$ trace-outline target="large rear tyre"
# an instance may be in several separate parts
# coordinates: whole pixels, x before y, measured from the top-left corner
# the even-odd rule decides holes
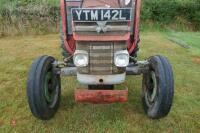
[[[150,62],[149,68],[149,72],[143,75],[142,92],[142,100],[144,109],[148,116],[153,119],[158,119],[166,116],[170,111],[172,105],[174,92],[174,84],[173,73],[172,68],[170,64],[166,58],[161,56],[153,56],[149,58],[149,64]]]
[[[61,54],[64,58],[68,58],[70,55],[65,46],[64,41],[64,34],[62,30],[62,25],[60,24],[61,25],[60,28],[60,42]]]
[[[138,34],[138,36],[136,46],[132,53],[129,55],[136,58],[138,54],[140,47],[139,48],[140,38],[140,34]],[[133,38],[132,39],[133,41]]]
[[[64,58],[69,58],[71,55],[67,50],[65,46],[64,39],[64,34],[62,30],[62,24],[60,24],[60,42],[61,54],[63,57]],[[68,61],[68,65],[70,66],[74,66],[73,59],[74,58],[70,58]],[[62,23],[61,21],[60,23]]]
[[[56,60],[52,57],[48,56],[41,56],[34,61],[30,70],[27,83],[27,94],[29,106],[33,115],[38,118],[42,120],[48,120],[52,118],[56,112],[59,106],[61,89],[60,78],[60,76],[54,73],[52,63]]]

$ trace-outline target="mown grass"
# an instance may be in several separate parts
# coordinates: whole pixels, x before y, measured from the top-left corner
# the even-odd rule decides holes
[[[200,55],[200,33],[198,32],[171,32],[167,34],[169,35],[167,36],[173,37],[171,38],[175,38],[178,40],[176,41],[181,41],[183,42],[191,48],[189,50],[195,55]]]
[[[173,106],[171,112],[166,118],[158,120],[151,120],[144,113],[140,99],[141,80],[141,76],[128,76],[126,83],[129,89],[129,102],[122,104],[103,105],[81,104],[75,103],[73,97],[73,91],[77,84],[76,77],[62,78],[62,98],[60,107],[57,113],[53,119],[49,121],[41,121],[33,117],[29,109],[26,96],[26,83],[27,73],[32,61],[37,57],[43,54],[52,55],[61,60],[59,45],[59,35],[32,36],[16,37],[9,38],[9,37],[0,39],[0,95],[0,132],[47,132],[64,133],[68,132],[75,133],[106,133],[151,132],[200,132],[200,93],[199,89],[200,83],[200,63],[193,61],[193,54],[189,51],[169,41],[164,33],[154,32],[146,32],[142,34],[141,50],[139,54],[139,59],[144,59],[152,55],[161,54],[169,58],[174,70],[175,86],[175,94]],[[196,56],[200,59],[200,55]]]

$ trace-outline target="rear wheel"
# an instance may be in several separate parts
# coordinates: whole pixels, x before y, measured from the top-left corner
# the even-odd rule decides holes
[[[64,34],[62,30],[62,24],[60,27],[60,43],[61,53],[64,58],[66,58],[70,56],[70,55],[65,46],[64,41]]]
[[[32,66],[29,73],[27,84],[27,93],[29,106],[33,115],[38,118],[43,120],[47,120],[53,117],[58,108],[60,100],[60,93],[61,89],[60,80],[60,76],[54,73],[52,63],[56,60],[52,57],[48,56],[41,56],[33,62]]]
[[[62,24],[60,24],[60,42],[61,54],[63,57],[64,58],[69,58],[71,55],[67,50],[65,46],[64,39],[64,34],[62,30]],[[73,59],[71,58],[69,59],[68,60],[68,65],[70,66],[74,66]]]
[[[132,53],[131,52],[130,56],[135,57],[137,57],[138,52],[140,48],[139,46],[140,40],[140,34],[138,34],[138,36],[136,46]]]
[[[150,118],[157,119],[164,117],[168,114],[171,108],[172,103],[173,99],[174,89],[174,82],[172,68],[168,61],[165,57],[159,56],[154,56],[149,59],[150,66],[149,67],[149,72],[143,75],[142,94],[142,100],[144,109],[147,114]]]

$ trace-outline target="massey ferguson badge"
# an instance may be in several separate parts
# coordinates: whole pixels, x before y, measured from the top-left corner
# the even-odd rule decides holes
[[[87,22],[90,21],[130,21],[131,13],[131,9],[127,8],[117,9],[86,9],[74,8],[76,9],[72,9],[73,20],[76,22],[79,21],[83,21],[81,22],[85,21]]]

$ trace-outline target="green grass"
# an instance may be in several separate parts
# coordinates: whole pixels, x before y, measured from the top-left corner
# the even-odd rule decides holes
[[[138,58],[143,59],[152,55],[161,54],[168,57],[173,67],[175,82],[175,94],[173,106],[171,112],[166,118],[158,120],[151,120],[144,113],[140,99],[141,80],[141,76],[132,76],[128,77],[126,82],[129,89],[129,102],[122,104],[103,105],[81,104],[75,103],[73,97],[73,91],[77,84],[75,77],[66,78],[62,78],[62,98],[60,107],[57,113],[53,119],[49,121],[41,121],[33,117],[29,109],[26,96],[26,83],[27,73],[32,61],[37,57],[43,54],[53,55],[61,60],[59,45],[59,35],[31,36],[4,38],[0,39],[0,103],[0,132],[33,132],[40,133],[47,132],[64,133],[68,132],[75,133],[112,133],[153,132],[200,132],[200,93],[199,89],[200,83],[200,63],[193,61],[193,56],[191,52],[179,46],[174,44],[167,39],[164,33],[154,32],[147,32],[142,33],[141,50]],[[195,57],[200,59],[200,55]]]
[[[190,48],[189,50],[195,55],[200,55],[200,32],[171,32],[167,34],[169,35],[168,36],[172,38],[175,38],[177,41],[182,42],[189,46]]]

